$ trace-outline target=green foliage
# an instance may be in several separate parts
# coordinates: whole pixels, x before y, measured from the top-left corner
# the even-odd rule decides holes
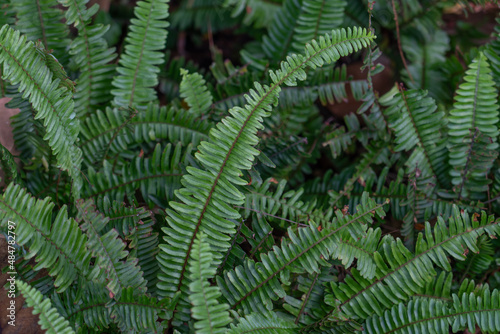
[[[0,1],[0,96],[12,98],[6,107],[20,111],[11,121],[16,152],[0,146],[0,229],[16,259],[17,289],[40,317],[41,327],[55,333],[365,333],[477,331],[499,333],[498,247],[500,204],[500,163],[498,159],[499,26],[490,40],[480,38],[465,16],[453,15],[463,22],[449,24],[452,1],[196,0],[181,0],[169,9],[169,0],[122,1],[105,14],[97,5],[88,8],[88,0]]]

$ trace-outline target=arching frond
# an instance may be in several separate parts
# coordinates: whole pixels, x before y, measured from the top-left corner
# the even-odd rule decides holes
[[[13,30],[6,25],[0,30],[0,61],[3,65],[4,76],[14,85],[20,84],[19,91],[23,93],[23,97],[28,99],[37,113],[36,117],[44,120],[44,126],[48,129],[44,138],[49,144],[57,158],[60,168],[67,170],[73,181],[72,189],[74,197],[79,198],[82,181],[79,168],[82,160],[82,154],[80,150],[75,144],[79,131],[79,122],[75,118],[71,93],[65,87],[59,87],[59,79],[53,79],[52,73],[38,54],[33,43],[27,41],[25,36],[21,36],[18,31]]]
[[[185,99],[190,108],[189,111],[195,117],[199,117],[205,114],[209,109],[212,104],[212,95],[208,90],[206,86],[206,82],[200,74],[196,73],[189,73],[186,69],[181,69],[182,79],[180,86],[180,96]]]

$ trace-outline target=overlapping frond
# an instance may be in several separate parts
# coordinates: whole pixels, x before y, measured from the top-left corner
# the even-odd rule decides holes
[[[58,0],[60,4],[67,8],[66,13],[66,24],[74,26],[78,31],[78,35],[71,43],[69,52],[73,57],[72,59],[75,65],[74,70],[78,70],[80,74],[77,81],[75,96],[75,111],[78,117],[83,118],[90,113],[97,107],[107,104],[111,98],[108,92],[115,69],[115,65],[109,63],[116,59],[115,48],[109,48],[106,41],[103,36],[108,31],[109,27],[101,24],[91,24],[92,17],[95,15],[99,7],[96,3],[90,8],[87,9],[88,0]]]
[[[14,85],[19,84],[19,91],[23,93],[23,98],[27,98],[37,112],[35,118],[42,119],[47,130],[44,138],[49,144],[57,159],[59,167],[67,171],[74,181],[72,189],[74,197],[79,198],[82,181],[79,168],[82,160],[82,152],[75,144],[79,131],[79,123],[73,110],[74,104],[71,94],[65,87],[59,87],[59,79],[53,79],[52,73],[37,53],[36,48],[32,42],[27,42],[26,37],[5,25],[0,31],[0,61],[3,65],[3,75]]]
[[[208,111],[212,104],[213,100],[211,93],[207,90],[205,79],[204,81],[203,76],[198,73],[189,73],[186,69],[181,69],[182,79],[180,86],[180,96],[186,101],[190,108],[189,111],[195,117],[199,117],[203,115]]]
[[[191,313],[193,318],[196,319],[194,326],[198,333],[225,333],[227,329],[223,328],[231,322],[228,310],[228,305],[219,303],[218,298],[222,294],[217,286],[211,286],[208,280],[214,276],[216,272],[216,268],[212,266],[212,255],[210,251],[210,245],[206,242],[206,238],[203,233],[200,233],[192,248],[191,257],[189,261],[189,269],[191,282],[189,285],[189,298],[192,304]]]
[[[126,108],[133,107],[140,110],[144,110],[149,102],[156,100],[156,95],[153,87],[158,84],[158,78],[157,76],[160,71],[158,67],[165,61],[163,55],[160,51],[165,47],[169,23],[165,19],[169,16],[168,7],[169,0],[144,0],[137,3],[134,10],[135,18],[131,20],[131,24],[128,35],[125,39],[125,51],[121,54],[117,70],[118,74],[113,79],[112,83],[115,89],[111,91],[114,96],[113,106]]]
[[[417,166],[423,176],[435,176],[442,184],[446,184],[447,178],[446,147],[446,142],[441,133],[445,125],[444,112],[438,110],[435,102],[432,98],[427,96],[426,92],[419,90],[410,90],[406,91],[400,90],[398,94],[393,97],[394,105],[384,110],[384,113],[388,119],[389,127],[394,130],[395,134],[396,151],[409,151],[417,147],[422,149],[424,160],[418,160],[419,165]],[[422,167],[429,166],[430,170]]]
[[[86,247],[87,239],[73,218],[69,218],[66,206],[62,207],[54,218],[52,212],[54,204],[47,199],[37,200],[18,185],[10,184],[0,199],[0,220],[4,227],[8,219],[16,223],[16,242],[20,245],[27,245],[29,252],[26,258],[36,256],[37,264],[33,269],[38,270],[47,268],[49,274],[57,279],[54,284],[59,292],[66,290],[76,278],[85,278],[90,279],[91,270],[90,263],[91,256]]]
[[[182,164],[187,164],[187,158],[188,154],[191,150],[190,146],[185,150],[179,142],[177,145],[168,144],[163,149],[160,144],[157,144],[151,157],[136,157],[128,163],[123,165],[120,171],[113,172],[113,166],[105,160],[102,170],[97,171],[92,168],[88,170],[89,187],[84,187],[83,198],[94,198],[108,194],[112,198],[117,201],[121,202],[127,197],[131,203],[136,197],[136,191],[139,190],[143,198],[150,207],[157,205],[164,208],[170,200],[174,199],[174,191],[181,186],[180,180],[183,174]]]
[[[288,57],[279,70],[270,72],[272,86],[265,86],[255,83],[255,88],[246,96],[248,104],[242,108],[238,107],[231,109],[230,114],[210,132],[210,140],[199,145],[199,152],[195,155],[205,170],[192,167],[187,167],[188,173],[182,180],[183,188],[176,192],[179,202],[170,202],[171,209],[167,210],[167,220],[169,227],[163,229],[166,235],[165,240],[168,244],[160,245],[161,250],[158,258],[162,272],[159,276],[160,281],[158,286],[164,296],[171,296],[178,291],[186,292],[185,273],[193,244],[198,232],[205,232],[214,254],[214,265],[219,265],[222,254],[230,247],[231,236],[236,232],[234,220],[239,218],[239,213],[230,206],[242,204],[244,196],[236,187],[248,183],[240,177],[241,170],[249,170],[252,166],[254,158],[259,153],[254,147],[258,142],[256,135],[258,129],[262,128],[261,122],[271,109],[271,105],[277,103],[281,85],[296,85],[297,81],[305,79],[306,75],[304,69],[308,66],[315,68],[334,61],[345,55],[367,46],[375,36],[364,29],[353,29],[332,31],[331,35],[325,35],[307,45],[304,55],[296,55]],[[187,310],[183,309],[175,315],[181,320]],[[185,295],[181,301],[186,299]]]
[[[51,304],[50,300],[47,298],[44,299],[42,293],[24,282],[17,280],[16,285],[19,290],[26,300],[28,307],[33,307],[33,314],[39,314],[39,324],[44,331],[45,329],[47,334],[71,334],[75,333],[67,320],[63,318]]]
[[[119,300],[123,289],[131,287],[136,291],[141,291],[145,292],[145,282],[142,276],[142,273],[137,265],[137,260],[130,256],[128,251],[125,250],[126,244],[118,238],[118,233],[114,228],[105,233],[102,231],[109,221],[109,219],[96,211],[92,201],[88,200],[86,201],[80,200],[77,202],[78,214],[77,218],[80,222],[80,229],[87,234],[88,238],[87,246],[89,250],[96,259],[95,265],[99,267],[104,275],[104,280],[112,298]]]
[[[257,313],[251,314],[244,318],[240,318],[238,325],[231,324],[231,329],[227,330],[227,334],[253,333],[264,334],[291,334],[297,332],[297,326],[291,322],[287,321],[278,317],[275,313],[268,312],[266,313]]]

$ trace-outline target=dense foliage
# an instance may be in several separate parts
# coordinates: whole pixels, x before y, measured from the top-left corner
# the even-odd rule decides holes
[[[490,37],[464,21],[452,32],[443,22],[456,2],[427,0],[241,0],[123,1],[107,14],[84,0],[0,0],[0,97],[11,97],[6,107],[20,109],[12,119],[15,152],[0,146],[3,181],[0,191],[0,230],[9,241],[15,233],[17,288],[40,318],[40,326],[49,333],[352,333],[468,332],[500,333],[500,241],[500,166],[499,153],[500,22]],[[492,1],[461,2],[464,14],[492,6]]]

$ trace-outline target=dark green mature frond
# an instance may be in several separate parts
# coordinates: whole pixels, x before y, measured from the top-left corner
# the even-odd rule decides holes
[[[239,23],[239,21],[231,17],[229,9],[223,7],[223,0],[182,0],[176,12],[171,16],[172,26],[175,30],[185,30],[193,26],[205,33],[209,31],[217,31],[223,29],[227,29]]]
[[[262,128],[261,122],[271,109],[271,105],[277,103],[281,84],[296,85],[297,80],[303,80],[306,76],[305,69],[307,65],[314,69],[337,60],[342,56],[366,47],[374,38],[373,34],[363,29],[333,30],[331,35],[321,36],[318,41],[313,41],[306,46],[305,54],[289,56],[278,71],[270,71],[272,86],[265,86],[255,83],[255,88],[246,97],[249,104],[231,109],[230,114],[210,132],[210,141],[201,143],[198,147],[200,152],[196,156],[205,170],[187,167],[188,174],[183,177],[182,182],[185,187],[176,192],[179,202],[170,202],[171,209],[167,210],[167,220],[169,227],[163,229],[166,235],[165,240],[168,244],[160,245],[161,250],[158,258],[162,272],[159,276],[160,281],[158,286],[164,296],[171,296],[180,290],[185,295],[180,299],[185,302],[186,286],[185,273],[193,244],[199,231],[206,233],[214,255],[214,265],[219,265],[222,255],[230,246],[231,235],[235,234],[235,225],[234,220],[239,218],[239,213],[230,206],[242,204],[244,197],[237,187],[248,183],[240,177],[241,170],[248,170],[252,167],[253,159],[259,153],[254,147],[258,142],[257,131]],[[182,320],[189,310],[185,308],[175,316]]]
[[[116,58],[115,49],[109,48],[103,36],[108,31],[109,27],[98,24],[91,25],[91,20],[99,8],[96,3],[91,8],[87,9],[88,0],[58,0],[60,4],[66,7],[66,24],[74,26],[78,31],[78,36],[72,41],[69,52],[73,57],[73,61],[76,66],[74,70],[78,70],[80,74],[77,81],[75,96],[75,110],[78,117],[82,118],[93,111],[97,106],[101,106],[110,102],[110,96],[108,92],[115,69],[115,65],[110,63]]]
[[[272,301],[287,296],[281,284],[289,285],[290,273],[318,273],[322,266],[330,266],[327,260],[334,257],[338,257],[344,261],[352,261],[352,254],[338,250],[339,243],[346,239],[357,239],[365,236],[367,227],[372,221],[375,214],[381,218],[385,215],[384,210],[365,194],[362,201],[355,215],[343,215],[339,209],[334,219],[321,228],[313,225],[298,229],[296,233],[292,227],[287,230],[289,238],[282,238],[281,247],[274,246],[271,252],[261,255],[261,262],[257,262],[247,259],[243,266],[239,266],[235,269],[224,273],[223,278],[217,277],[217,282],[221,289],[225,299],[229,302],[232,309],[243,309],[246,314],[253,312],[265,312],[273,309]],[[342,233],[344,229],[347,233]]]
[[[216,271],[216,267],[212,266],[212,255],[210,251],[210,245],[206,242],[206,238],[204,234],[200,233],[192,247],[191,257],[188,263],[191,283],[189,285],[189,299],[192,305],[191,311],[192,317],[197,320],[194,324],[197,333],[227,333],[225,328],[231,321],[228,310],[228,305],[219,303],[217,299],[222,294],[217,286],[210,286],[209,279],[215,276]]]
[[[400,304],[394,306],[385,312],[383,316],[375,316],[367,320],[365,329],[366,333],[389,333],[428,332],[430,328],[436,333],[448,334],[451,328],[454,333],[468,328],[469,332],[475,332],[477,327],[484,332],[489,332],[491,333],[500,331],[500,325],[496,320],[500,315],[500,300],[498,290],[493,290],[485,289],[483,293],[476,294],[472,293],[468,294],[463,294],[460,299],[455,293],[453,296],[453,305],[450,307],[444,302],[440,300],[419,300],[410,301],[408,305]]]
[[[137,259],[133,259],[125,249],[126,245],[118,236],[118,232],[114,229],[104,233],[102,231],[109,221],[109,219],[96,211],[92,201],[90,200],[85,201],[79,200],[76,205],[78,209],[78,214],[77,218],[80,223],[80,229],[87,234],[88,238],[87,246],[89,250],[96,259],[95,265],[99,267],[104,274],[104,278],[111,297],[120,300],[122,290],[131,286],[137,292],[145,292],[145,282],[142,276],[142,273],[137,265]]]
[[[75,333],[67,320],[63,318],[51,304],[50,299],[44,299],[42,293],[24,282],[17,280],[16,283],[17,287],[26,300],[28,307],[33,307],[33,314],[39,314],[39,324],[44,331],[45,329],[47,334],[66,334]]]
[[[490,74],[490,69],[486,58],[482,52],[470,64],[463,81],[456,93],[454,107],[450,112],[448,119],[449,137],[449,158],[451,167],[450,174],[459,197],[478,199],[484,198],[484,192],[485,188],[476,182],[463,186],[468,173],[469,166],[475,156],[474,149],[475,137],[484,136],[484,150],[491,151],[496,150],[498,146],[497,140],[499,115],[497,101],[497,93],[494,82]],[[478,172],[487,175],[492,165],[492,160],[488,163],[484,163]]]
[[[178,189],[181,185],[180,180],[183,174],[182,164],[187,164],[187,158],[188,154],[191,150],[190,146],[185,150],[179,142],[177,145],[167,144],[163,150],[161,145],[157,144],[151,157],[136,157],[128,163],[124,164],[120,170],[116,172],[112,171],[113,166],[106,161],[102,169],[97,172],[91,167],[88,172],[88,178],[90,182],[90,187],[85,187],[83,197],[86,198],[91,198],[107,195],[111,198],[119,202],[123,201],[127,197],[131,203],[136,197],[136,190],[140,191],[142,197],[150,207],[157,205],[163,208],[166,208],[168,202],[174,198],[174,190]]]
[[[484,51],[484,53],[488,59],[489,63],[491,66],[493,78],[496,84],[497,88],[500,88],[500,18],[497,18],[496,21],[497,23],[493,34],[493,38],[487,46]]]
[[[288,334],[297,333],[298,327],[293,322],[287,321],[277,316],[276,313],[268,312],[264,313],[252,313],[244,318],[240,318],[238,325],[231,324],[231,329],[227,330],[227,334],[253,333],[258,334]]]
[[[165,141],[175,144],[180,142],[187,146],[192,143],[193,147],[197,146],[201,140],[208,139],[208,133],[212,126],[211,122],[198,120],[191,115],[183,111],[172,108],[150,104],[146,110],[137,114],[133,118],[128,114],[117,108],[109,108],[104,112],[98,111],[86,119],[81,125],[82,139],[81,147],[84,153],[84,162],[88,166],[102,160],[104,152],[108,151],[108,155],[113,156],[122,152],[132,145],[144,143],[153,143]]]
[[[70,43],[69,34],[69,30],[63,22],[63,14],[60,8],[57,8],[57,1],[53,0],[40,0],[36,1],[26,0],[14,0],[10,5],[16,14],[17,20],[15,27],[20,33],[26,36],[29,41],[40,41],[46,50],[52,50],[55,57],[65,66],[68,64],[68,55],[67,51]]]
[[[0,169],[5,173],[5,179],[1,180],[7,184],[13,181],[17,181],[18,177],[17,171],[18,169],[17,165],[14,160],[14,156],[2,145],[0,143]]]
[[[90,262],[91,256],[86,247],[87,239],[73,218],[68,218],[66,206],[62,207],[54,218],[52,211],[55,205],[46,198],[38,201],[18,185],[10,184],[0,199],[0,220],[4,227],[8,219],[16,223],[16,243],[22,246],[26,244],[30,252],[25,258],[29,259],[36,255],[38,264],[33,269],[38,270],[47,268],[49,275],[56,278],[55,284],[58,292],[65,291],[78,277],[90,279]]]
[[[43,138],[47,140],[57,158],[58,164],[63,170],[67,170],[73,181],[72,191],[75,198],[79,198],[82,181],[79,168],[82,160],[82,152],[75,144],[79,131],[79,123],[75,116],[73,109],[74,104],[70,92],[63,87],[59,87],[59,79],[53,80],[53,75],[36,51],[34,44],[27,41],[25,36],[21,36],[18,32],[5,25],[0,31],[0,61],[3,65],[3,74],[13,85],[20,84],[19,91],[23,93],[23,97],[28,99],[37,113],[36,118],[43,119],[44,125],[48,130]]]
[[[425,91],[417,90],[410,90],[406,91],[400,90],[398,94],[393,97],[394,105],[384,110],[384,114],[388,119],[389,127],[394,130],[396,138],[397,147],[393,148],[397,151],[409,151],[417,147],[421,148],[423,155],[423,159],[418,160],[419,165],[417,166],[423,176],[434,176],[439,180],[441,184],[447,184],[446,144],[441,132],[445,125],[444,112],[438,110],[435,102]]]
[[[182,79],[180,86],[180,96],[186,101],[190,108],[189,112],[197,118],[203,115],[208,111],[212,104],[213,100],[211,93],[207,89],[205,80],[203,78],[199,73],[189,73],[186,69],[181,69]]]
[[[119,65],[117,69],[118,74],[113,79],[112,83],[115,89],[111,91],[114,96],[113,106],[126,108],[131,107],[141,110],[145,110],[149,102],[156,100],[156,95],[153,87],[158,84],[158,74],[160,71],[158,67],[164,62],[163,54],[160,52],[165,46],[167,35],[167,28],[170,24],[165,20],[168,16],[169,0],[146,0],[137,2],[134,11],[136,18],[132,19],[128,34],[125,40],[125,51],[120,55]]]
[[[484,234],[494,236],[500,233],[499,220],[495,221],[493,216],[488,216],[483,212],[479,218],[475,214],[471,217],[466,213],[461,213],[455,205],[454,213],[447,226],[443,219],[439,216],[434,229],[426,222],[425,232],[419,234],[414,254],[407,249],[399,239],[395,240],[386,236],[380,243],[379,250],[373,254],[377,266],[375,279],[363,279],[357,270],[351,270],[352,276],[345,279],[345,283],[333,284],[333,295],[327,298],[339,301],[332,303],[337,306],[321,321],[315,324],[320,325],[331,316],[335,318],[365,319],[375,313],[381,316],[385,310],[400,302],[408,300],[410,296],[421,294],[426,289],[426,285],[436,274],[434,267],[436,265],[447,271],[451,270],[449,256],[459,260],[465,260],[468,249],[473,252],[477,252],[477,236]]]
[[[266,27],[270,25],[276,12],[282,7],[277,3],[271,2],[264,0],[227,0],[224,2],[224,6],[230,6],[233,10],[231,14],[234,17],[236,17],[245,11],[245,16],[242,22],[247,25],[252,25],[256,27]]]

